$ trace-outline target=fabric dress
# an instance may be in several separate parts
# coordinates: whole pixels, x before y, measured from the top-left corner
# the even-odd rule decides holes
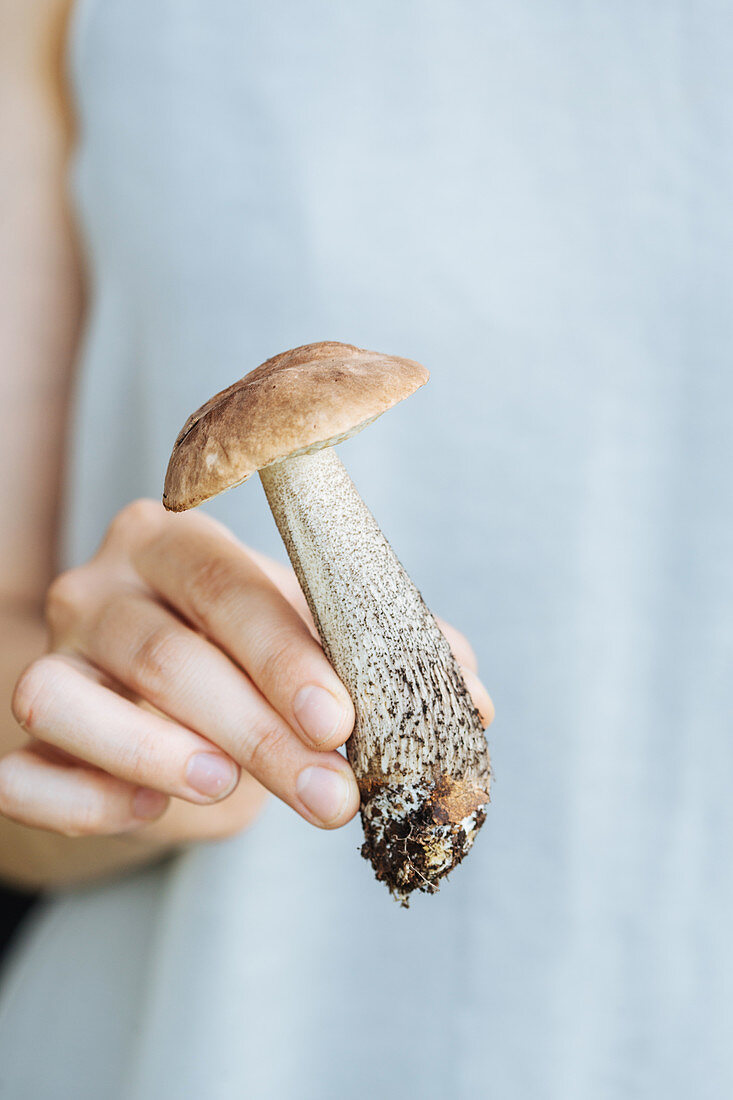
[[[232,840],[194,847],[155,867],[47,900],[19,940],[0,987],[0,1096],[9,1100],[408,1100],[589,1100],[733,1096],[733,797],[733,490],[733,308],[733,87],[731,10],[721,3],[431,0],[82,0],[74,15],[68,56],[81,129],[71,180],[87,257],[92,302],[81,357],[66,508],[66,563],[86,560],[115,512],[135,496],[160,497],[169,448],[189,412],[272,354],[313,340],[340,340],[417,359],[433,371],[429,386],[340,448],[343,462],[431,607],[470,636],[498,712],[489,736],[495,779],[487,822],[470,856],[436,895],[400,910],[358,855],[360,823],[324,834],[272,799],[254,826]],[[209,507],[251,546],[284,557],[256,479]]]

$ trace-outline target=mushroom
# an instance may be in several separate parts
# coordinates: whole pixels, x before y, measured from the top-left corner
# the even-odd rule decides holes
[[[411,891],[436,892],[439,881],[465,857],[484,821],[489,795],[489,756],[482,725],[446,639],[353,484],[333,448],[425,384],[430,375],[419,363],[333,342],[306,345],[275,356],[214,397],[189,418],[175,442],[165,479],[164,506],[171,511],[183,511],[239,484],[258,471],[271,510],[314,619],[325,653],[353,699],[357,721],[345,748],[361,791],[361,815],[365,837],[361,852],[397,899],[406,907]]]

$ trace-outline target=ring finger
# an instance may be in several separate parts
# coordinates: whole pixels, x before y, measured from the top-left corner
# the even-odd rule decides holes
[[[163,793],[142,787],[136,787],[102,772],[54,759],[38,742],[8,754],[0,763],[0,800],[3,814],[19,823],[62,833],[69,836],[96,835],[111,835],[137,828],[160,816],[169,804]]]
[[[229,793],[236,785],[239,774],[236,764],[199,735],[184,727],[140,708],[101,683],[91,668],[87,674],[80,662],[55,653],[36,661],[20,678],[12,705],[17,720],[30,735],[127,782],[149,787],[200,804],[206,804]]]

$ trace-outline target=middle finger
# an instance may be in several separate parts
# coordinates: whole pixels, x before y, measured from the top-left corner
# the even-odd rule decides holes
[[[345,743],[354,725],[354,710],[350,697],[301,616],[240,545],[188,517],[181,518],[176,531],[166,530],[161,536],[139,549],[134,560],[143,580],[189,622],[198,628],[245,670],[267,701],[307,743],[326,750]]]
[[[86,658],[166,714],[220,747],[272,792],[313,823],[332,827],[345,823],[358,807],[358,789],[348,764],[337,752],[319,752],[309,749],[257,689],[246,674],[209,640],[194,632],[175,615],[143,593],[127,588],[109,599],[81,644]],[[331,803],[326,796],[332,790]]]

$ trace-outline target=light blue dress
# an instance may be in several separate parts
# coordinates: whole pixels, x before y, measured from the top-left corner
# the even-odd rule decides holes
[[[341,457],[430,605],[471,637],[499,713],[490,740],[496,778],[488,821],[470,857],[437,895],[400,910],[357,854],[359,825],[323,834],[274,801],[244,836],[188,851],[166,865],[50,901],[30,927],[5,975],[0,1004],[0,1095],[9,1100],[408,1100],[635,1100],[716,1100],[733,1095],[733,676],[733,202],[733,11],[728,3],[431,0],[89,0],[76,10],[70,57],[81,122],[74,186],[93,292],[81,368],[67,509],[67,561],[87,558],[113,514],[133,496],[158,496],[176,431],[195,406],[270,355],[297,344],[330,338],[420,359],[434,372],[428,387],[341,448]],[[253,546],[283,554],[255,481],[210,508]]]

